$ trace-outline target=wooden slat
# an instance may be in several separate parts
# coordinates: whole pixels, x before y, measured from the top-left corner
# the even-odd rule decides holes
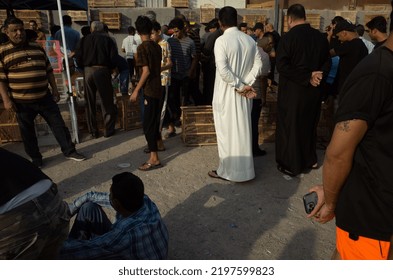
[[[171,3],[171,7],[180,8],[188,8],[189,6],[189,1],[187,0],[172,0]]]
[[[214,19],[216,15],[215,14],[215,6],[207,4],[200,7],[200,23],[207,23],[213,19]]]

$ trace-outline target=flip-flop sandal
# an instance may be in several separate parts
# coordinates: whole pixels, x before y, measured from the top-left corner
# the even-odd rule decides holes
[[[217,179],[221,179],[227,181],[227,179],[223,178],[218,175],[216,170],[211,170],[213,171],[209,171],[208,174],[210,177]]]
[[[279,171],[284,174],[292,177],[295,177],[298,176],[293,173],[287,170],[280,165],[277,165],[277,167],[278,171]]]
[[[141,165],[138,169],[142,171],[147,171],[160,168],[163,166],[161,163],[154,165],[150,163],[146,162],[145,163]]]
[[[319,169],[320,165],[319,167],[318,163],[316,163],[309,168],[314,169]]]

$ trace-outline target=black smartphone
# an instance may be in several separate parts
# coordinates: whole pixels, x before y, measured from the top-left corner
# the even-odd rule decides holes
[[[309,214],[311,213],[317,204],[318,200],[318,196],[316,192],[311,192],[303,196],[303,200],[306,213]]]

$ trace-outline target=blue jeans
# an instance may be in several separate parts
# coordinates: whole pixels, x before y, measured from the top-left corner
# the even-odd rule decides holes
[[[111,230],[112,224],[105,213],[99,205],[95,203],[91,202],[85,202],[80,208],[77,215],[69,235],[69,239],[85,240],[89,240],[95,237],[100,236]]]
[[[68,234],[69,224],[69,210],[68,206],[60,197],[57,191],[57,187],[54,183],[49,190],[40,196],[18,207],[0,215],[0,259],[55,259],[57,256],[62,245]]]
[[[39,150],[35,129],[35,125],[34,120],[39,113],[43,117],[50,127],[56,139],[59,144],[64,155],[66,156],[75,151],[75,144],[72,142],[70,133],[63,120],[58,106],[54,101],[51,95],[49,94],[43,98],[32,103],[15,103],[17,110],[17,119],[23,142],[26,153],[33,159],[41,159],[42,156]]]
[[[129,70],[127,69],[124,70],[119,73],[120,92],[123,95],[128,95],[129,79]]]

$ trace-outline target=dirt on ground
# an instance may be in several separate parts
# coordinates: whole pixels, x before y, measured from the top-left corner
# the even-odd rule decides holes
[[[186,147],[179,136],[165,140],[166,151],[158,153],[164,167],[146,172],[137,169],[149,157],[142,151],[147,145],[141,129],[130,131],[119,131],[110,138],[100,138],[81,142],[76,148],[89,158],[81,163],[65,159],[57,145],[41,146],[45,166],[41,169],[56,182],[65,200],[69,202],[88,191],[109,191],[112,176],[123,171],[129,171],[139,176],[144,181],[146,194],[156,203],[167,226],[170,235],[169,259],[212,259],[225,260],[230,259],[253,260],[262,259],[271,260],[294,259],[302,260],[313,259],[330,259],[335,243],[334,222],[322,225],[306,218],[302,198],[312,185],[321,183],[321,168],[294,178],[286,178],[276,168],[274,153],[274,144],[265,144],[261,146],[268,152],[266,156],[255,158],[256,179],[245,183],[235,183],[208,177],[207,172],[218,167],[217,146]],[[8,143],[1,146],[26,157],[22,143]],[[324,151],[319,152],[319,163],[322,164]],[[114,213],[109,212],[112,219]]]

